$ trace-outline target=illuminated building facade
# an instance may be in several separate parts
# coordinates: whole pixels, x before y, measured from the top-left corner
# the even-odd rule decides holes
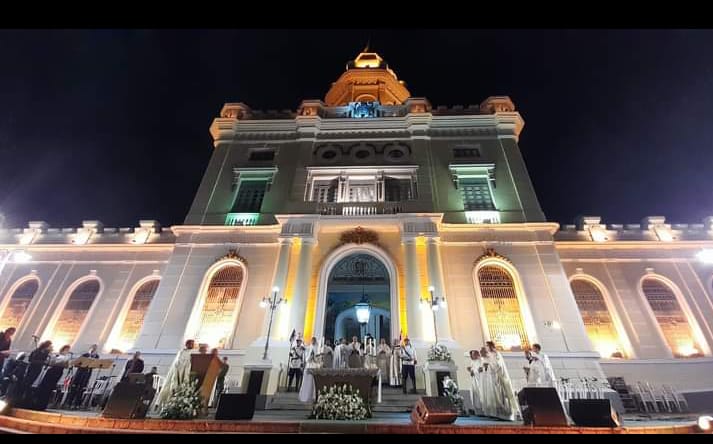
[[[215,149],[184,225],[162,229],[155,221],[142,221],[137,228],[110,229],[90,220],[78,229],[53,229],[38,221],[23,230],[0,230],[0,248],[6,256],[0,277],[0,324],[18,326],[15,348],[30,349],[33,335],[82,348],[97,342],[105,352],[140,350],[148,363],[164,372],[185,339],[195,338],[231,357],[231,372],[237,381],[245,365],[260,362],[268,329],[269,312],[259,305],[275,286],[286,302],[277,309],[270,331],[273,372],[269,389],[273,393],[293,329],[308,338],[362,336],[367,333],[388,341],[409,335],[423,357],[436,336],[454,352],[461,379],[466,379],[466,353],[491,339],[504,349],[513,379],[522,382],[523,348],[538,342],[548,354],[559,377],[613,377],[670,384],[688,392],[713,390],[713,267],[697,260],[697,253],[713,246],[712,224],[670,226],[661,217],[650,217],[636,225],[603,225],[597,217],[586,217],[569,227],[545,221],[517,143],[525,123],[509,97],[489,97],[476,107],[433,107],[427,99],[414,97],[377,53],[362,52],[320,100],[304,100],[296,111],[258,112],[241,103],[227,103],[210,127]],[[355,307],[361,302],[370,308],[368,320],[361,323]],[[15,260],[20,250],[32,256]]]

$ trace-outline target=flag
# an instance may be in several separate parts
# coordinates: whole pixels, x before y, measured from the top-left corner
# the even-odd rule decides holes
[[[296,331],[294,328],[290,336],[289,341],[291,345],[294,341],[296,336]]]

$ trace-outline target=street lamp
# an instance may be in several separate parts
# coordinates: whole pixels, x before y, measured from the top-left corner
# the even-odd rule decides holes
[[[267,336],[265,345],[263,357],[263,361],[266,361],[268,356],[269,341],[271,332],[271,328],[273,320],[274,312],[280,305],[285,302],[284,298],[279,298],[278,300],[279,287],[275,286],[272,290],[272,297],[266,296],[261,300],[260,305],[261,308],[266,308],[270,310],[270,314],[268,328]]]
[[[355,305],[355,308],[357,320],[362,327],[364,327],[364,331],[361,332],[361,336],[364,337],[366,333],[366,325],[369,323],[371,307],[365,296],[363,294],[361,301]]]
[[[435,296],[435,290],[434,286],[429,286],[428,290],[430,297],[421,299],[421,308],[430,308],[432,312],[434,326],[434,330],[435,344],[438,344],[437,328],[436,313],[439,309],[439,307],[446,308],[447,306],[447,302],[445,296]]]

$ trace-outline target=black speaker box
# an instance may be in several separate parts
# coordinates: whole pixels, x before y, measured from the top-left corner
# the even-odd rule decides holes
[[[414,406],[411,415],[412,422],[420,424],[447,424],[452,423],[457,419],[458,411],[450,400],[446,397],[421,397]]]
[[[568,424],[565,412],[559,397],[555,388],[549,387],[525,387],[518,395],[522,410],[524,423],[527,425],[542,426],[567,426]]]
[[[256,399],[257,394],[237,393],[224,393],[220,396],[215,418],[217,420],[248,420],[253,418],[255,409]]]
[[[124,381],[117,384],[112,393],[102,414],[103,417],[119,419],[140,419],[145,418],[148,410],[148,406],[152,401],[155,391],[150,385],[142,384],[134,384]]]
[[[576,425],[586,427],[607,427],[611,428],[620,427],[620,424],[617,413],[612,408],[610,400],[606,399],[571,399],[569,403],[570,416]]]

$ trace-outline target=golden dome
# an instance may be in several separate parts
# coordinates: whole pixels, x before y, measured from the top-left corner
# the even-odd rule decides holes
[[[346,70],[332,86],[326,95],[324,101],[327,106],[343,106],[353,102],[372,102],[377,101],[382,105],[401,105],[411,95],[405,86],[404,82],[399,80],[394,71],[390,69],[382,57],[377,52],[369,52],[367,47],[355,59],[347,63]]]

